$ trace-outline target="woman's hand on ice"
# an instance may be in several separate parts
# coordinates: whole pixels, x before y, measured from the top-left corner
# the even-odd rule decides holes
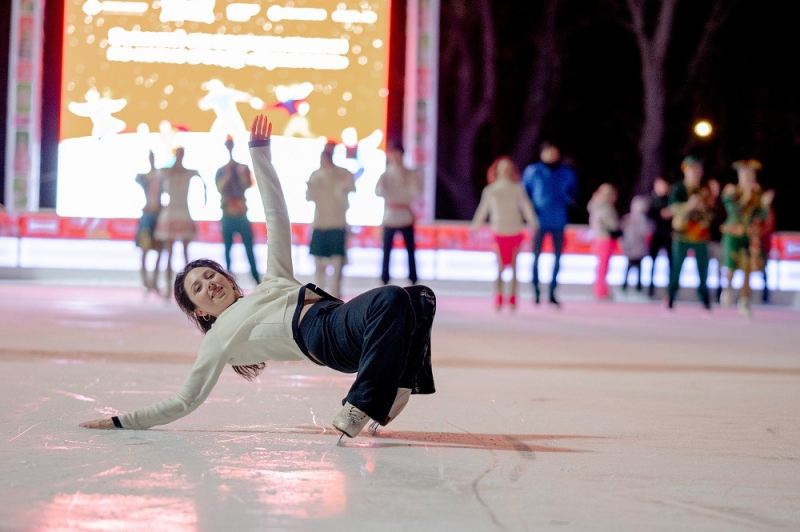
[[[251,127],[250,136],[250,142],[265,140],[270,140],[272,128],[272,124],[264,114],[259,114],[254,117]]]
[[[81,427],[89,429],[102,429],[106,430],[115,428],[113,421],[110,419],[99,419],[97,420],[87,421],[79,424]]]

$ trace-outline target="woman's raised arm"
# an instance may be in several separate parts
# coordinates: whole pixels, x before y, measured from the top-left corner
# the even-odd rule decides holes
[[[272,125],[265,115],[260,114],[255,117],[252,124],[250,136],[250,150],[255,175],[265,214],[268,234],[268,251],[266,273],[267,277],[293,278],[293,270],[291,254],[291,227],[284,197],[278,177],[274,167],[271,162],[271,153],[270,144]]]

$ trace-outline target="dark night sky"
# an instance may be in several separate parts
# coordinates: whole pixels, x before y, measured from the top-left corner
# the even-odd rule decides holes
[[[710,0],[682,1],[678,7],[675,29],[668,56],[666,131],[664,148],[665,176],[672,181],[680,179],[679,162],[688,151],[705,156],[708,175],[729,183],[736,178],[729,165],[738,158],[757,157],[765,164],[760,178],[766,188],[775,188],[779,230],[800,230],[800,211],[793,206],[800,197],[800,110],[797,103],[800,85],[789,76],[800,57],[800,38],[786,6],[768,11],[756,0],[738,0],[723,27],[715,34],[714,45],[696,81],[683,99],[674,102],[675,91],[684,78],[689,55],[696,45],[710,5]],[[638,172],[637,133],[641,118],[641,87],[638,52],[633,37],[614,20],[605,2],[587,1],[568,2],[563,21],[573,27],[563,49],[562,81],[557,104],[545,121],[543,137],[556,140],[573,162],[581,182],[581,200],[571,219],[579,224],[586,221],[585,205],[593,190],[602,182],[612,182],[621,190],[620,211],[626,211]],[[531,55],[530,32],[540,10],[541,2],[493,1],[492,6],[498,41],[498,95],[492,119],[483,131],[471,183],[476,196],[485,183],[485,169],[496,156],[512,151],[522,115],[519,105],[524,99]],[[701,141],[690,130],[695,118],[705,117],[716,127],[712,138]],[[437,201],[437,217],[450,218],[453,212],[444,193]],[[445,108],[453,97],[441,88],[439,105]]]
[[[672,180],[679,179],[679,161],[688,150],[705,155],[709,174],[725,182],[735,179],[729,163],[739,158],[758,157],[763,161],[762,184],[775,188],[779,230],[800,230],[800,210],[794,206],[800,196],[800,84],[792,79],[796,65],[800,63],[800,33],[796,29],[790,3],[737,0],[729,18],[714,39],[714,46],[699,77],[683,100],[670,101],[685,74],[686,61],[696,42],[711,0],[681,0],[668,59],[668,101],[664,150],[665,176]],[[562,22],[571,30],[563,48],[562,81],[556,105],[545,121],[543,136],[559,142],[579,173],[582,198],[571,219],[578,223],[586,222],[585,204],[594,189],[604,181],[615,183],[621,191],[620,210],[625,211],[638,172],[637,137],[641,114],[639,59],[633,37],[612,18],[607,0],[564,0],[567,6]],[[464,176],[465,184],[477,197],[484,183],[485,169],[496,156],[512,150],[521,120],[520,104],[524,99],[532,54],[531,32],[541,7],[541,0],[526,1],[494,0],[492,6],[497,38],[498,99],[489,123],[482,129],[472,176]],[[701,115],[715,124],[715,135],[701,143],[691,132],[691,123]],[[454,210],[443,193],[437,197],[437,217],[450,219]],[[440,109],[445,109],[452,100],[453,85],[442,85],[440,92]],[[51,180],[42,191],[43,206],[53,199],[54,184]],[[55,163],[44,158],[43,177],[51,176]],[[58,17],[58,2],[47,1],[50,18]],[[0,77],[0,98],[5,101],[6,71]],[[8,6],[4,1],[0,17],[6,25]],[[56,83],[44,97],[51,100],[58,87]],[[7,56],[7,42],[1,43],[0,53]],[[4,138],[5,120],[4,113],[0,132]]]

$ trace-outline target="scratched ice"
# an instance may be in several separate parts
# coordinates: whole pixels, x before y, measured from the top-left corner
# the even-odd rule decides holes
[[[438,393],[415,398],[391,425],[336,445],[339,434],[329,426],[353,377],[302,363],[272,364],[256,383],[248,383],[227,370],[207,402],[191,415],[171,425],[148,431],[89,431],[76,426],[81,421],[146,406],[177,392],[201,339],[176,308],[142,297],[138,288],[0,283],[0,305],[7,310],[0,324],[0,394],[4,407],[0,422],[0,530],[94,530],[134,531],[298,530],[678,530],[800,530],[800,422],[800,332],[797,309],[756,307],[752,322],[742,321],[735,309],[716,309],[709,315],[692,302],[668,314],[661,304],[603,303],[566,298],[561,311],[524,302],[516,314],[494,312],[490,299],[440,294],[433,346]]]

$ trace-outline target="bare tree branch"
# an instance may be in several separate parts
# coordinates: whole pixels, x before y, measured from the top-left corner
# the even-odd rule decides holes
[[[656,27],[652,41],[654,55],[659,64],[663,64],[665,60],[672,32],[677,2],[679,0],[661,0],[661,8],[659,11]]]
[[[689,63],[686,75],[683,82],[676,92],[672,100],[673,103],[684,99],[690,88],[694,83],[702,66],[706,62],[711,49],[711,45],[717,32],[724,24],[733,8],[734,8],[738,0],[716,0],[713,7],[710,15],[706,22],[702,36],[693,56]]]
[[[536,55],[532,63],[524,111],[523,126],[518,136],[512,158],[519,166],[523,166],[530,162],[534,148],[540,137],[544,120],[554,101],[555,94],[560,83],[560,59],[558,47],[558,11],[562,0],[549,0],[545,4],[541,20],[541,27],[535,40]]]

